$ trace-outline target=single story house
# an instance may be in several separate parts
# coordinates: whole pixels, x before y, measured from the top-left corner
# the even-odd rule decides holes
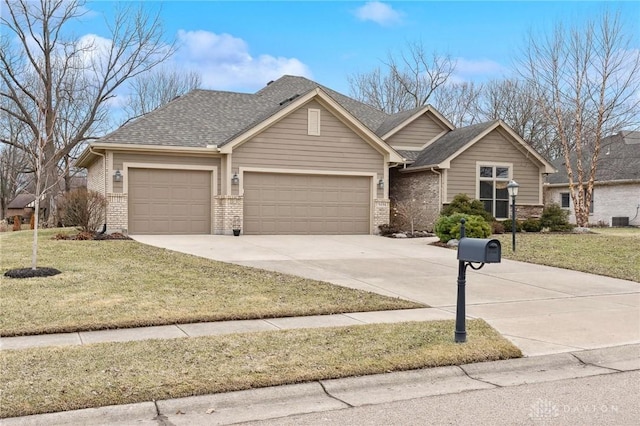
[[[284,76],[252,94],[205,90],[194,90],[90,144],[79,157],[76,165],[88,169],[88,188],[105,194],[109,202],[106,220],[108,230],[138,234],[231,234],[236,227],[246,234],[375,234],[379,225],[390,223],[390,204],[414,196],[407,188],[417,185],[425,211],[423,227],[431,227],[441,207],[462,191],[482,200],[497,217],[507,217],[506,183],[512,178],[520,182],[518,208],[538,213],[543,207],[543,175],[554,172],[553,167],[500,120],[457,129],[431,105],[390,115],[302,77]]]
[[[28,193],[21,193],[16,196],[7,206],[7,210],[6,215],[7,218],[12,218],[19,215],[21,222],[28,223],[35,209],[35,195]]]
[[[595,177],[592,202],[590,207],[589,224],[596,225],[615,226],[640,225],[640,131],[621,131],[616,134],[602,139]],[[575,224],[575,215],[569,189],[569,183],[565,161],[561,158],[552,162],[559,172],[549,177],[545,189],[547,202],[559,204],[563,208],[569,210],[569,221]],[[585,162],[585,169],[588,173],[589,162]],[[575,174],[575,159],[572,159],[573,169]]]

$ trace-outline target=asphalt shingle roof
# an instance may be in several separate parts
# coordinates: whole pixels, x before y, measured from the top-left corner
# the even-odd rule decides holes
[[[409,161],[415,161],[419,155],[421,151],[407,150],[397,150],[398,154],[405,159]]]
[[[379,136],[383,136],[409,118],[419,110],[424,107],[419,107],[413,109],[397,113],[387,116],[381,124],[376,130],[376,134]]]
[[[602,139],[596,172],[596,181],[640,180],[640,132],[636,131],[622,131],[614,135],[606,137]],[[560,158],[551,162],[558,171],[558,172],[548,177],[549,184],[559,184],[568,183],[568,178],[564,158]],[[576,158],[575,154],[571,160],[574,173],[576,169]],[[583,168],[588,171],[590,161],[583,161]]]
[[[34,201],[36,197],[32,194],[25,193],[23,194],[19,194],[8,204],[7,209],[21,209],[26,207],[30,203]]]
[[[194,90],[127,124],[101,139],[100,143],[191,147],[222,146],[289,105],[290,101],[311,91],[319,88],[340,105],[371,131],[381,137],[408,119],[423,107],[389,115],[372,107],[303,77],[285,75],[277,80],[268,83],[264,88],[253,94],[206,90]],[[401,155],[409,160],[413,161],[412,168],[437,164],[449,157],[496,122],[492,121],[453,130],[444,135],[420,152],[416,151],[402,151]]]
[[[101,143],[140,144],[166,146],[204,147],[208,145],[222,146],[235,136],[259,123],[288,105],[286,101],[296,96],[301,96],[319,87],[366,126],[373,131],[388,118],[386,114],[303,77],[283,76],[254,94],[250,94],[207,90],[194,90],[178,98],[140,118],[125,125],[101,139]]]
[[[453,130],[444,135],[432,143],[422,150],[414,162],[409,168],[414,168],[438,164],[445,160],[455,153],[469,142],[478,136],[497,122],[495,121],[476,124]]]

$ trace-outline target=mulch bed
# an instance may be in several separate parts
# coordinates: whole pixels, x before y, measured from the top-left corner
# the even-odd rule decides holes
[[[100,241],[113,240],[132,240],[131,238],[121,233],[103,234],[95,233],[81,232],[75,235],[69,235],[60,233],[54,236],[52,239],[57,240],[84,240],[96,240]]]
[[[12,278],[23,278],[46,277],[53,276],[61,273],[62,272],[54,268],[44,267],[37,267],[36,269],[28,268],[15,269],[9,270],[5,272],[4,276]]]

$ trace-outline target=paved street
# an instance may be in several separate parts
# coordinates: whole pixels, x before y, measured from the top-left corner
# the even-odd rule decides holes
[[[518,425],[599,425],[636,426],[640,416],[640,371],[592,377],[571,379],[512,387],[504,387],[428,397],[352,408],[342,409],[246,423],[250,425],[277,425],[281,426],[318,425],[468,425],[487,426],[499,424]]]

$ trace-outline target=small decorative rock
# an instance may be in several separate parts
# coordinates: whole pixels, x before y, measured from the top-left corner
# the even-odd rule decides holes
[[[573,229],[574,234],[575,233],[580,233],[578,234],[585,233],[589,233],[591,232],[590,228],[584,227],[577,227]]]
[[[457,247],[459,243],[459,240],[455,239],[451,239],[453,240],[449,240],[446,244],[450,247]]]
[[[407,235],[403,233],[396,233],[392,235],[394,236],[392,237],[397,238],[407,238]]]

